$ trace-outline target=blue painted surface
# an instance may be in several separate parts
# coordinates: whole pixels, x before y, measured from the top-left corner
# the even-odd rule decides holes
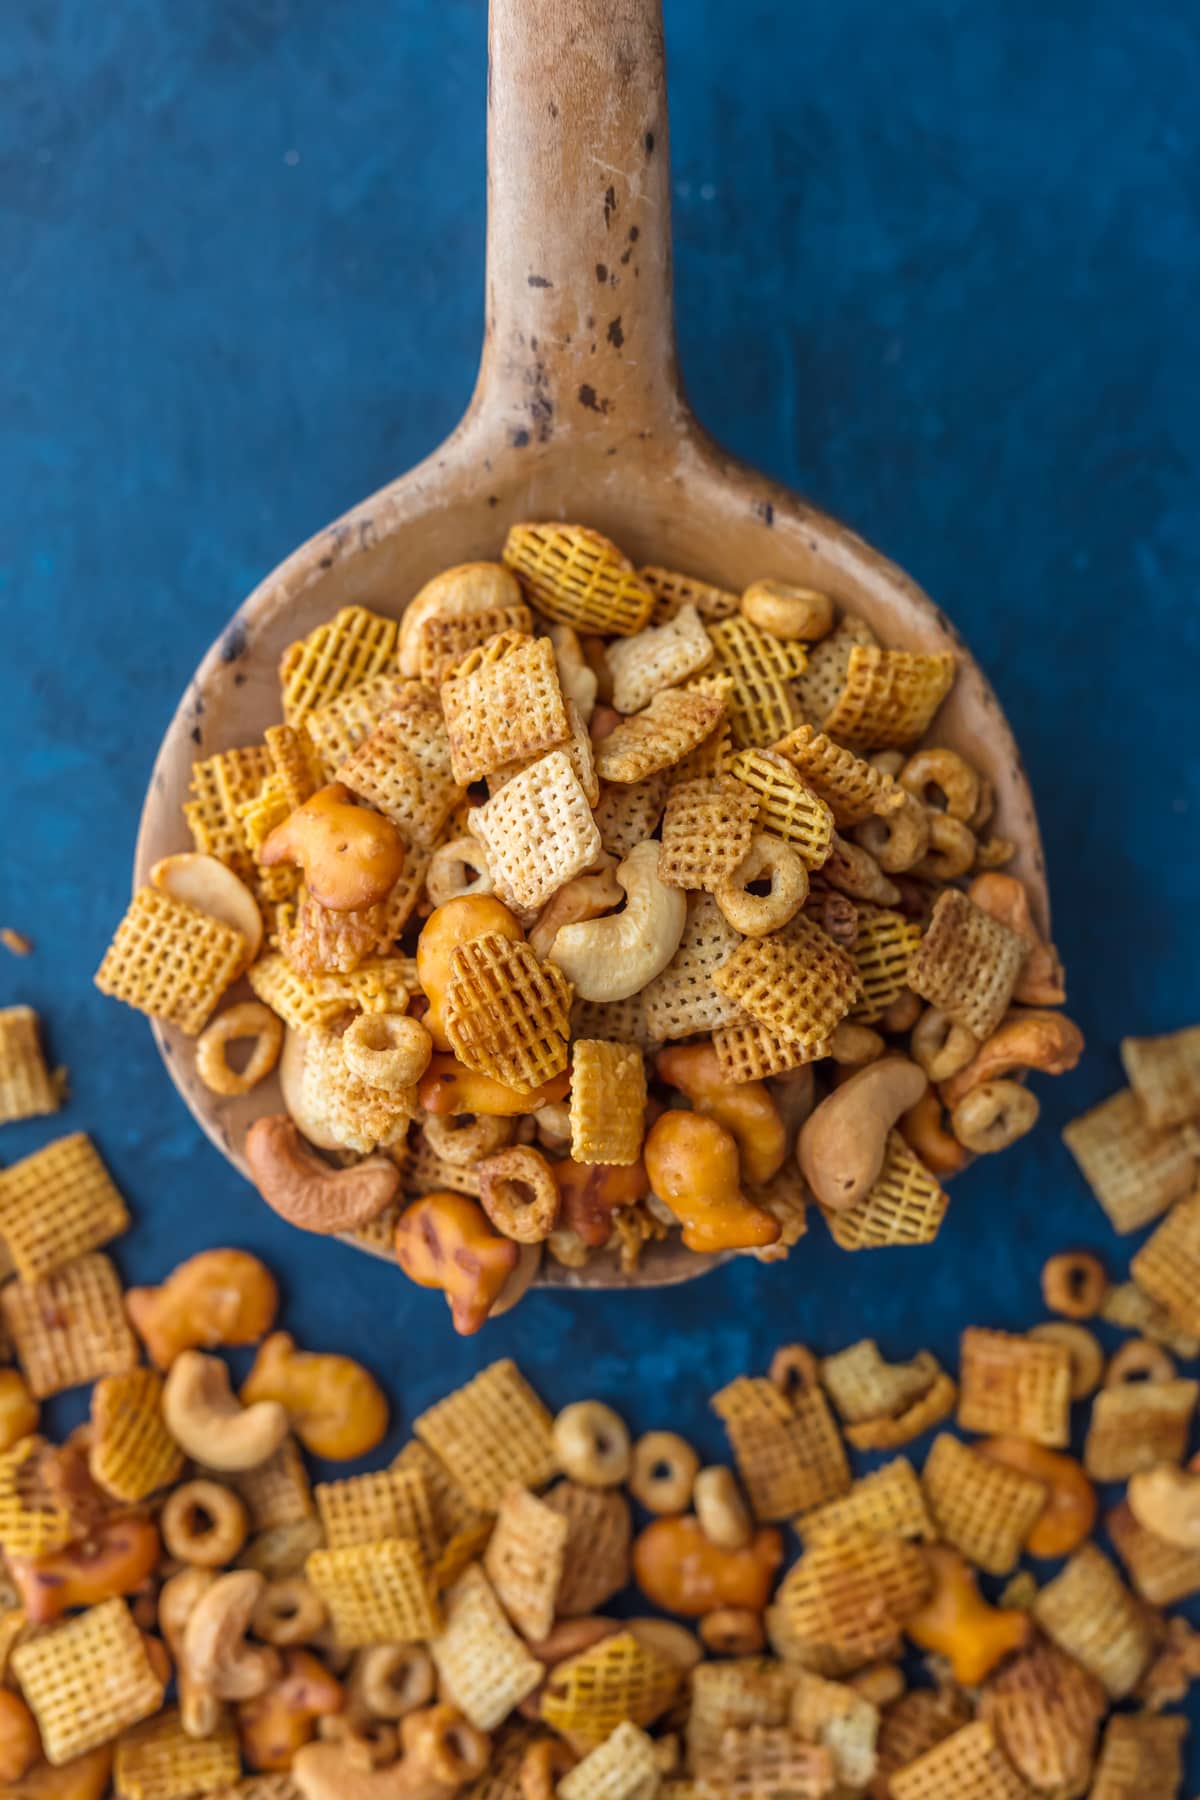
[[[535,1296],[476,1341],[453,1340],[441,1301],[354,1253],[300,1237],[274,1219],[195,1131],[137,1018],[94,995],[89,980],[125,899],[136,819],[154,751],[185,679],[238,600],[292,545],[421,456],[457,420],[472,382],[482,319],[484,0],[213,0],[198,8],[157,0],[9,0],[0,29],[0,204],[8,275],[1,413],[0,914],[39,940],[30,961],[0,960],[0,999],[37,1005],[73,1084],[62,1126],[93,1131],[138,1216],[118,1256],[129,1279],[148,1280],[197,1247],[228,1240],[261,1252],[282,1274],[288,1323],[306,1344],[359,1353],[392,1389],[398,1434],[415,1411],[492,1355],[514,1353],[553,1404],[585,1392],[612,1399],[639,1427],[670,1420],[719,1450],[705,1395],[797,1335],[825,1350],[870,1330],[897,1356],[927,1343],[950,1360],[965,1322],[1021,1327],[1038,1317],[1037,1272],[1045,1255],[1069,1242],[1097,1247],[1121,1271],[1131,1245],[1113,1238],[1056,1137],[1061,1122],[1120,1083],[1116,1038],[1200,1019],[1195,852],[1200,440],[1197,336],[1200,13],[1185,0],[1014,0],[999,9],[964,0],[781,5],[775,0],[668,0],[681,352],[696,410],[731,447],[840,514],[909,569],[953,616],[992,674],[1026,753],[1048,844],[1058,939],[1090,1053],[1076,1074],[1045,1088],[1041,1134],[961,1184],[935,1249],[842,1257],[817,1227],[782,1268],[743,1262],[685,1290],[625,1298]],[[5,1130],[6,1162],[53,1135],[41,1122]]]

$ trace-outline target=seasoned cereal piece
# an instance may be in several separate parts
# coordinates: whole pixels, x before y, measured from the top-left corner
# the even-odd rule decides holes
[[[601,836],[579,778],[564,750],[556,750],[541,757],[505,783],[486,803],[468,812],[468,830],[483,844],[496,891],[509,905],[532,912],[544,905],[559,888],[596,862],[602,850]]]
[[[1008,1008],[1020,969],[1029,951],[1028,941],[990,917],[958,890],[948,887],[938,897],[928,926],[912,958],[908,973],[908,986],[983,1042],[996,1030]]]
[[[714,623],[739,611],[740,598],[738,594],[674,570],[655,565],[648,565],[638,569],[639,578],[654,594],[653,624],[659,625],[676,616],[681,607],[691,604],[706,623]]]
[[[20,1438],[12,1447],[0,1453],[0,1545],[9,1556],[38,1557],[60,1549],[70,1542],[78,1526],[62,1496],[52,1491],[45,1477],[45,1462],[52,1448],[37,1434]],[[17,1605],[17,1595],[12,1594],[12,1605]]]
[[[389,668],[395,652],[398,624],[361,607],[347,607],[284,650],[278,669],[285,722],[295,728],[316,710],[359,684]]]
[[[877,1024],[908,986],[909,969],[922,937],[920,925],[897,912],[861,904],[857,909],[857,928],[854,942],[849,951],[860,978],[862,995],[849,1016],[857,1022],[870,1025]]]
[[[567,1068],[571,985],[554,964],[541,964],[530,947],[492,932],[454,948],[446,1004],[446,1033],[454,1054],[468,1067],[524,1092],[538,1088]]]
[[[1070,1355],[1065,1346],[978,1327],[969,1327],[961,1334],[959,1420],[962,1429],[986,1435],[1018,1435],[1053,1448],[1063,1448],[1069,1443]]]
[[[730,773],[756,796],[758,803],[758,822],[761,828],[791,844],[811,871],[822,867],[829,858],[835,837],[833,814],[824,800],[803,782],[785,758],[774,750],[750,748],[737,751],[730,764]]]
[[[950,1434],[942,1433],[935,1439],[922,1472],[922,1484],[941,1538],[961,1551],[976,1566],[994,1575],[1007,1574],[1016,1566],[1024,1542],[1048,1502],[1045,1484],[1013,1468],[982,1456]]]
[[[665,884],[685,889],[711,891],[739,865],[750,848],[758,809],[755,797],[743,784],[728,777],[695,779],[675,784],[670,791],[662,823],[662,847],[659,858],[659,877]]]
[[[215,856],[246,881],[254,879],[255,868],[242,817],[242,807],[254,800],[273,771],[271,755],[265,744],[225,751],[193,764],[190,788],[191,799],[182,807],[197,851]]]
[[[75,1133],[55,1141],[0,1173],[0,1232],[21,1281],[34,1282],[128,1230],[130,1214],[86,1133]]]
[[[693,604],[682,605],[670,621],[649,627],[608,647],[607,657],[613,680],[613,707],[621,714],[639,712],[660,690],[676,686],[708,665],[713,660],[713,645]]]
[[[831,1236],[841,1249],[850,1250],[930,1243],[936,1238],[949,1203],[949,1197],[896,1130],[888,1132],[883,1168],[872,1187],[858,1203],[840,1210],[822,1209]]]
[[[1111,1284],[1106,1293],[1100,1311],[1100,1317],[1112,1325],[1165,1346],[1181,1359],[1190,1360],[1200,1357],[1200,1336],[1185,1331],[1176,1325],[1165,1308],[1141,1289],[1135,1281]]]
[[[820,1362],[820,1380],[832,1398],[840,1417],[848,1423],[896,1415],[929,1391],[940,1372],[936,1359],[927,1351],[920,1352],[909,1362],[889,1363],[881,1355],[874,1339],[862,1339]]]
[[[860,1791],[874,1774],[876,1765],[876,1742],[880,1721],[880,1708],[850,1687],[807,1670],[797,1670],[790,1715],[791,1732],[802,1744],[821,1746],[831,1755],[835,1779],[847,1788]]]
[[[846,613],[829,635],[810,647],[806,667],[794,680],[794,689],[803,713],[818,726],[825,720],[844,688],[851,650],[856,645],[878,646],[878,639],[862,617]]]
[[[0,1291],[0,1305],[23,1372],[34,1395],[41,1399],[106,1375],[120,1374],[137,1366],[140,1349],[125,1316],[119,1280],[110,1259],[99,1253],[80,1257],[37,1283],[12,1281]]]
[[[328,1547],[333,1550],[376,1543],[382,1539],[398,1538],[416,1541],[426,1563],[434,1561],[439,1545],[428,1488],[423,1476],[416,1471],[391,1468],[319,1484],[312,1490]]]
[[[1127,1500],[1122,1500],[1105,1518],[1106,1530],[1126,1569],[1136,1593],[1151,1606],[1170,1606],[1200,1592],[1200,1550],[1182,1548],[1171,1544],[1139,1523]]]
[[[1200,1386],[1196,1381],[1177,1379],[1162,1381],[1129,1381],[1103,1387],[1094,1396],[1084,1458],[1088,1473],[1097,1481],[1117,1481],[1162,1462],[1181,1462],[1185,1455]]]
[[[806,786],[829,806],[838,830],[848,830],[875,814],[885,814],[902,806],[902,792],[893,777],[806,723],[799,725],[772,747],[789,762]]]
[[[556,1791],[559,1800],[647,1800],[660,1792],[660,1766],[654,1742],[631,1721],[619,1723],[602,1743],[595,1746],[559,1783]]]
[[[407,844],[428,848],[434,844],[462,791],[452,771],[447,729],[435,690],[419,682],[405,683],[390,711],[338,769],[336,778],[395,824]]]
[[[1116,1231],[1128,1234],[1152,1221],[1195,1186],[1198,1168],[1197,1156],[1179,1131],[1154,1129],[1146,1121],[1139,1100],[1132,1089],[1123,1089],[1074,1120],[1063,1131],[1063,1140]]]
[[[638,844],[653,836],[661,819],[668,790],[666,771],[651,774],[644,780],[631,783],[602,783],[594,814],[604,850],[621,859]]]
[[[536,1642],[548,1636],[555,1618],[557,1593],[563,1569],[568,1527],[566,1517],[526,1489],[518,1487],[509,1490],[503,1499],[483,1559],[484,1570],[509,1617],[528,1641]]]
[[[576,1039],[572,1049],[570,1114],[572,1159],[583,1164],[631,1165],[639,1159],[644,1134],[647,1093],[643,1054],[637,1047],[598,1040]]]
[[[98,990],[142,1012],[177,1026],[189,1036],[199,1035],[220,998],[245,966],[248,943],[241,932],[156,888],[144,886],[135,895],[94,978]]]
[[[602,738],[596,747],[596,768],[602,781],[633,785],[677,763],[713,732],[725,714],[725,697],[697,691],[670,689],[659,692],[644,710],[621,721],[607,737]]]
[[[859,1666],[892,1652],[901,1628],[928,1600],[932,1577],[921,1548],[896,1537],[884,1537],[859,1530],[819,1533],[784,1577],[775,1604],[799,1638],[850,1657]]]
[[[542,1697],[541,1716],[552,1728],[583,1744],[599,1744],[625,1720],[644,1727],[659,1717],[673,1701],[682,1682],[683,1669],[638,1639],[630,1630],[606,1638],[552,1669]]]
[[[1178,1794],[1184,1777],[1183,1744],[1189,1722],[1180,1715],[1155,1716],[1144,1713],[1114,1715],[1109,1721],[1104,1734],[1100,1757],[1093,1773],[1090,1800],[1166,1800]]]
[[[571,734],[553,648],[549,638],[530,638],[510,631],[469,653],[438,690],[448,735],[450,762],[455,780],[464,786],[516,761],[526,761],[565,743]]]
[[[287,1437],[273,1455],[253,1469],[230,1475],[227,1479],[246,1503],[254,1531],[261,1532],[308,1523],[315,1518],[315,1505],[305,1464],[295,1438]]]
[[[691,1708],[686,1727],[688,1767],[698,1771],[706,1770],[719,1754],[727,1730],[758,1725],[777,1727],[787,1725],[794,1679],[792,1671],[781,1663],[762,1656],[700,1662],[691,1673]]]
[[[414,1423],[415,1434],[441,1462],[470,1504],[485,1512],[494,1512],[512,1485],[536,1487],[548,1480],[557,1468],[551,1437],[552,1418],[511,1360],[505,1359],[489,1367],[419,1416]]]
[[[492,606],[478,612],[459,615],[435,615],[423,621],[418,632],[417,653],[418,672],[421,680],[437,687],[473,649],[486,645],[491,639],[509,632],[524,636],[532,635],[533,621],[530,609],[522,604]]]
[[[31,1007],[21,1005],[0,1010],[0,1124],[52,1113],[61,1108],[62,1095],[46,1064],[40,1040],[38,1015]]]
[[[909,1765],[971,1721],[974,1712],[970,1701],[956,1686],[938,1688],[913,1688],[884,1711],[877,1743],[877,1773],[880,1778],[888,1778]]]
[[[1131,1260],[1130,1273],[1139,1286],[1165,1309],[1176,1325],[1188,1333],[1200,1335],[1200,1192],[1177,1202],[1149,1239]]]
[[[152,1666],[144,1640],[123,1600],[111,1599],[78,1614],[52,1630],[20,1644],[12,1653],[11,1664],[25,1699],[37,1721],[47,1760],[58,1767],[159,1710],[165,1684]]]
[[[795,1520],[796,1529],[807,1544],[823,1533],[861,1530],[880,1535],[929,1542],[937,1536],[919,1479],[907,1458],[899,1457],[857,1480],[845,1495],[827,1502]]]
[[[382,1643],[411,1643],[429,1639],[437,1629],[438,1619],[429,1575],[422,1558],[419,1544],[413,1539],[390,1538],[367,1544],[346,1545],[338,1549],[313,1549],[305,1563],[305,1578],[324,1602],[338,1648],[351,1649]]]
[[[912,1441],[943,1421],[953,1412],[957,1398],[957,1386],[950,1376],[939,1370],[930,1389],[894,1417],[883,1417],[848,1425],[844,1434],[852,1446],[863,1451],[880,1451],[894,1449]]]
[[[1156,1635],[1151,1615],[1125,1586],[1111,1563],[1094,1544],[1088,1543],[1078,1549],[1058,1575],[1039,1590],[1033,1608],[1034,1617],[1044,1634],[1098,1679],[1112,1700],[1120,1700],[1133,1690],[1152,1657]]]
[[[983,1719],[963,1726],[906,1767],[896,1770],[890,1777],[891,1800],[1031,1800],[1030,1790],[997,1743],[993,1727]]]
[[[686,921],[677,951],[668,966],[644,988],[639,998],[644,1014],[645,1033],[651,1041],[666,1042],[708,1031],[716,1036],[719,1029],[743,1019],[741,1006],[720,993],[711,978],[743,940],[726,921],[709,893],[689,894]]]
[[[903,748],[923,737],[955,678],[956,662],[953,653],[922,654],[854,644],[849,651],[844,686],[822,723],[826,735],[855,749]]]
[[[543,1679],[545,1671],[514,1632],[482,1567],[471,1563],[445,1597],[445,1624],[429,1645],[444,1694],[480,1730],[493,1731]]]
[[[753,1725],[727,1728],[722,1738],[712,1783],[704,1782],[700,1790],[704,1794],[719,1792],[724,1800],[760,1800],[763,1796],[785,1795],[791,1800],[825,1800],[836,1792],[836,1766],[832,1751],[826,1746],[803,1743],[790,1728]]]
[[[503,561],[516,574],[541,615],[573,627],[579,632],[630,637],[647,626],[654,604],[654,595],[635,573],[632,564],[610,540],[588,527],[550,523],[515,523],[509,530],[502,554]]]
[[[793,1042],[812,1056],[822,1055],[836,1025],[846,1016],[861,991],[858,975],[851,959],[817,926],[801,915],[780,931],[763,938],[746,940],[712,974],[713,983],[725,998],[737,1004],[771,1032]]]
[[[830,1053],[831,1040],[811,1041],[805,1045],[793,1040],[784,1039],[751,1018],[735,1016],[732,1022],[712,1030],[712,1039],[722,1079],[731,1083],[759,1080],[789,1073],[805,1062],[817,1060]]]
[[[139,1368],[100,1379],[92,1391],[89,1443],[89,1469],[94,1481],[114,1498],[135,1504],[179,1479],[184,1467],[184,1456],[166,1428],[161,1409],[162,1378],[155,1370]]]
[[[1185,1124],[1200,1117],[1200,1025],[1169,1034],[1147,1038],[1126,1037],[1121,1042],[1122,1061],[1146,1122],[1152,1129],[1161,1130]]]
[[[729,700],[729,714],[734,740],[739,746],[766,746],[784,736],[797,721],[797,708],[790,684],[793,677],[806,666],[802,646],[782,643],[739,613],[709,627],[717,672],[726,675],[734,685]]]
[[[371,733],[395,703],[407,684],[400,674],[389,672],[370,677],[332,699],[309,714],[304,723],[307,740],[322,783],[332,782],[338,768]]]
[[[1077,1792],[1090,1773],[1099,1727],[1107,1711],[1107,1698],[1101,1683],[1055,1646],[1037,1640],[990,1676],[981,1695],[981,1716],[992,1725],[1000,1746],[1021,1775],[1040,1791],[1070,1789]]]
[[[179,1708],[170,1708],[119,1737],[116,1746],[113,1778],[122,1800],[180,1800],[180,1796],[212,1794],[237,1782],[242,1771],[235,1724],[229,1717],[219,1719],[213,1732],[203,1737],[190,1736],[183,1728]]]
[[[712,1408],[724,1422],[741,1478],[756,1519],[781,1521],[848,1492],[852,1481],[844,1448],[826,1398],[816,1385],[801,1387],[789,1398],[769,1380],[744,1377],[735,1379],[711,1398]]]
[[[621,1489],[587,1487],[568,1480],[558,1482],[544,1497],[544,1504],[562,1515],[567,1525],[562,1571],[554,1606],[559,1617],[570,1618],[593,1613],[629,1583],[630,1576],[631,1518],[629,1502]]]

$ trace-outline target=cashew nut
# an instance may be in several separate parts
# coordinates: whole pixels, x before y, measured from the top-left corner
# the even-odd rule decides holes
[[[426,892],[433,906],[437,907],[459,898],[493,893],[493,883],[486,852],[478,840],[468,834],[441,845],[433,852],[426,875]]]
[[[370,1222],[390,1204],[400,1187],[400,1168],[387,1157],[374,1157],[346,1169],[332,1169],[305,1142],[292,1119],[286,1114],[259,1117],[248,1129],[244,1147],[251,1174],[264,1200],[277,1214],[300,1229],[327,1234],[351,1230]]]
[[[186,851],[161,859],[150,869],[150,880],[154,886],[210,917],[232,926],[246,938],[246,965],[255,960],[261,948],[263,937],[263,919],[253,893],[234,872],[212,855]]]
[[[1129,1480],[1127,1498],[1135,1518],[1143,1528],[1178,1548],[1194,1551],[1200,1550],[1200,1472],[1180,1468],[1172,1464],[1161,1464],[1153,1468],[1136,1473]]]
[[[553,646],[560,684],[565,699],[573,702],[585,724],[590,722],[596,704],[599,683],[597,673],[587,662],[578,633],[569,625],[552,623],[547,626],[547,633]]]
[[[301,867],[308,891],[319,904],[334,912],[359,911],[375,905],[387,897],[405,869],[406,848],[396,826],[381,814],[354,802],[349,788],[338,782],[323,787],[271,832],[259,850],[259,861],[266,869],[284,864]]]
[[[740,609],[744,617],[762,630],[779,639],[812,642],[824,637],[832,630],[834,618],[833,602],[829,596],[816,590],[765,577],[750,584],[741,595]]]
[[[176,1678],[183,1729],[188,1736],[200,1738],[211,1736],[218,1728],[222,1711],[221,1703],[211,1689],[195,1678],[182,1659],[184,1635],[187,1622],[200,1598],[213,1586],[217,1578],[213,1571],[191,1566],[171,1577],[164,1583],[158,1599],[158,1619],[161,1632],[176,1661]]]
[[[574,878],[557,891],[542,910],[529,935],[529,943],[539,958],[549,958],[558,931],[565,926],[590,921],[610,912],[622,903],[624,892],[611,865],[612,859],[606,855],[604,868]]]
[[[278,1449],[288,1431],[288,1418],[285,1408],[272,1400],[243,1407],[232,1392],[227,1364],[219,1359],[195,1350],[185,1350],[175,1359],[165,1380],[162,1399],[163,1415],[168,1431],[189,1457],[209,1468],[226,1473],[256,1468]]]
[[[797,1147],[799,1167],[818,1202],[835,1210],[852,1206],[864,1197],[877,1180],[882,1168],[888,1134],[900,1116],[916,1104],[927,1087],[927,1078],[918,1065],[899,1055],[889,1055],[867,1065],[849,1077],[815,1109],[800,1131]]]
[[[1019,1003],[1035,1007],[1053,1006],[1063,1003],[1066,997],[1062,962],[1054,945],[1043,940],[1034,924],[1028,894],[1023,884],[1014,876],[990,870],[977,876],[968,889],[968,897],[988,915],[1016,932],[1030,944],[1031,948],[1021,967],[1012,996]]]
[[[258,1571],[241,1569],[218,1575],[196,1600],[184,1626],[180,1662],[194,1682],[223,1700],[249,1700],[263,1693],[277,1677],[281,1658],[273,1648],[246,1643],[246,1635],[266,1581]]]
[[[943,1085],[942,1094],[946,1105],[952,1108],[983,1083],[1001,1079],[1017,1069],[1032,1069],[1055,1076],[1075,1068],[1084,1050],[1084,1038],[1078,1027],[1061,1012],[1031,1009],[1012,1011],[966,1064]],[[930,1069],[931,1078],[939,1079]]]
[[[658,880],[659,842],[649,839],[634,847],[616,870],[616,878],[628,898],[623,911],[588,922],[565,926],[557,932],[549,956],[573,984],[579,999],[609,1003],[636,995],[667,966],[679,946],[686,920],[686,896]]]
[[[439,572],[420,589],[407,606],[400,622],[397,644],[397,661],[400,672],[410,678],[419,677],[421,635],[424,624],[435,617],[462,617],[489,610],[523,604],[523,596],[517,577],[501,563],[476,562],[457,565]]]

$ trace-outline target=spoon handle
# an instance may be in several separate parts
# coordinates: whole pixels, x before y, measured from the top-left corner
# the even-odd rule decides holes
[[[473,410],[486,413],[512,447],[532,450],[573,437],[620,439],[669,431],[681,418],[672,303],[668,125],[661,0],[491,0],[489,33],[487,286],[484,348]]]

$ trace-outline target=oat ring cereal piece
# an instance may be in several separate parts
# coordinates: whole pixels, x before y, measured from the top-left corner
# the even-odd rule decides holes
[[[549,1164],[541,1153],[531,1147],[517,1145],[491,1156],[478,1165],[481,1205],[494,1226],[501,1234],[519,1244],[536,1244],[544,1242],[555,1228],[561,1205],[560,1193]]]
[[[1032,1129],[1039,1115],[1040,1105],[1033,1092],[1014,1081],[1001,1080],[982,1084],[963,1098],[951,1112],[950,1121],[953,1134],[964,1147],[978,1154],[989,1154],[1005,1149]]]
[[[352,1679],[352,1687],[368,1713],[376,1719],[396,1720],[433,1700],[436,1686],[436,1673],[428,1650],[420,1644],[371,1646],[359,1653]]]
[[[329,1619],[321,1598],[302,1576],[289,1576],[268,1582],[256,1606],[252,1621],[253,1635],[276,1647],[288,1647],[312,1642],[320,1637]]]
[[[341,1040],[343,1056],[349,1072],[369,1085],[390,1093],[414,1086],[425,1072],[432,1054],[432,1040],[426,1027],[418,1020],[403,1014],[381,1013],[362,1013],[352,1020]]]
[[[929,848],[916,866],[915,872],[924,878],[944,882],[950,882],[967,873],[974,865],[979,847],[970,827],[945,813],[929,811],[927,817],[929,832]]]
[[[768,1379],[786,1398],[796,1392],[817,1389],[819,1380],[819,1363],[813,1352],[801,1344],[779,1346],[774,1353],[769,1366]]]
[[[426,874],[426,890],[431,903],[435,908],[455,899],[477,894],[490,894],[495,890],[487,855],[480,841],[471,835],[464,835],[439,846],[433,851]]]
[[[1103,1378],[1103,1387],[1108,1388],[1134,1383],[1161,1384],[1175,1380],[1176,1370],[1173,1360],[1165,1349],[1145,1338],[1134,1338],[1126,1341],[1115,1351],[1109,1362]]]
[[[239,1003],[220,1014],[201,1033],[196,1045],[196,1071],[209,1090],[223,1096],[236,1096],[250,1091],[269,1074],[277,1062],[283,1042],[283,1022],[271,1009],[259,1001]],[[227,1059],[228,1046],[236,1040],[253,1039],[253,1049],[243,1069],[237,1072]]]
[[[629,1473],[631,1454],[629,1433],[623,1421],[615,1411],[599,1401],[580,1401],[567,1406],[555,1419],[553,1431],[553,1445],[559,1468],[571,1480],[589,1488],[613,1487],[624,1481]]]
[[[759,937],[779,929],[788,923],[807,899],[809,882],[806,865],[795,849],[783,840],[762,831],[754,835],[747,855],[713,890],[714,897],[727,922],[744,936]],[[754,891],[755,885],[769,881],[769,891],[764,895]]]
[[[444,1115],[426,1114],[422,1128],[425,1140],[431,1149],[446,1162],[461,1168],[472,1167],[481,1160],[506,1148],[512,1141],[514,1123],[511,1119],[486,1115]]]
[[[749,1608],[735,1607],[722,1607],[704,1616],[699,1622],[698,1633],[703,1643],[714,1655],[737,1657],[753,1656],[762,1651],[765,1641],[765,1633],[761,1615]]]
[[[523,1800],[555,1800],[559,1792],[558,1779],[567,1774],[576,1766],[578,1759],[563,1739],[555,1738],[544,1738],[528,1745],[523,1754],[519,1769],[518,1791]]]
[[[169,1555],[179,1562],[203,1568],[220,1568],[230,1564],[242,1548],[249,1532],[249,1516],[245,1503],[233,1490],[211,1479],[196,1479],[182,1484],[173,1490],[162,1509],[160,1527],[164,1545]]]
[[[875,814],[855,828],[854,839],[876,859],[881,869],[890,875],[906,871],[919,862],[928,849],[933,815],[909,796],[904,803],[886,815]]]
[[[1043,1300],[1051,1311],[1067,1319],[1084,1320],[1093,1317],[1099,1312],[1108,1289],[1108,1278],[1103,1263],[1093,1253],[1081,1252],[1062,1252],[1050,1258],[1043,1267],[1041,1279]]]
[[[1105,1369],[1105,1354],[1095,1334],[1079,1323],[1059,1319],[1038,1324],[1026,1334],[1035,1341],[1057,1344],[1067,1349],[1070,1359],[1070,1397],[1074,1402],[1088,1397],[1100,1384]]]
[[[944,802],[945,816],[970,826],[978,811],[981,794],[981,777],[959,754],[950,749],[930,747],[916,751],[904,764],[897,777],[900,785],[926,807],[937,810],[940,800]]]
[[[684,1514],[690,1504],[695,1480],[700,1468],[700,1459],[692,1447],[679,1434],[663,1431],[653,1431],[642,1436],[635,1445],[628,1485],[631,1493],[647,1510],[660,1515]]]

